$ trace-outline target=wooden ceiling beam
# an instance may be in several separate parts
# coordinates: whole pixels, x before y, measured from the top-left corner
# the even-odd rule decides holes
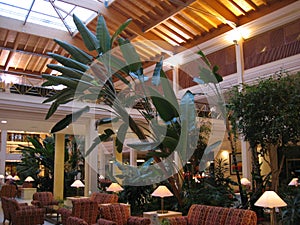
[[[169,12],[164,14],[160,19],[154,21],[148,25],[144,27],[143,26],[143,31],[146,32],[154,28],[162,23],[171,17],[172,17],[185,8],[189,5],[196,1],[197,0],[187,0],[186,2],[177,6],[177,8]]]

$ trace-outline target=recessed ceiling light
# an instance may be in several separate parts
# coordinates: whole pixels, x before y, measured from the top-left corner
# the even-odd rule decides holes
[[[8,122],[5,120],[1,120],[2,125],[3,124],[6,124]]]

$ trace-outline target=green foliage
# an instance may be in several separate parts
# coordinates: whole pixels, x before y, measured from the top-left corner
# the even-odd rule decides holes
[[[17,170],[20,177],[24,179],[28,176],[32,176],[34,180],[35,186],[39,187],[39,190],[44,191],[52,191],[53,187],[54,160],[54,139],[51,137],[47,137],[42,141],[36,137],[32,138],[28,136],[27,139],[32,145],[32,147],[28,145],[19,145],[16,149],[22,151],[22,160],[17,166]],[[41,166],[45,168],[45,177],[39,177],[40,170]]]
[[[294,75],[284,74],[275,75],[265,80],[261,80],[257,85],[244,85],[242,93],[236,88],[231,94],[229,108],[233,111],[232,118],[232,123],[236,125],[238,130],[242,132],[246,140],[255,145],[261,144],[263,147],[268,143],[285,145],[289,143],[297,143],[300,139],[300,122],[299,118],[300,104],[300,73]],[[237,120],[239,124],[235,124]]]
[[[280,194],[284,201],[287,203],[287,207],[281,208],[281,221],[283,225],[295,225],[300,224],[300,191],[299,187],[291,186],[289,186],[289,187],[281,189]]]
[[[185,215],[188,211],[188,210],[192,204],[200,204],[218,206],[228,207],[232,207],[236,200],[234,192],[230,185],[238,185],[229,178],[230,177],[225,177],[224,174],[228,169],[228,163],[220,158],[215,161],[215,166],[213,170],[208,177],[202,178],[197,178],[196,180],[192,179],[185,179],[184,191],[183,192],[185,201],[184,206],[182,210]]]

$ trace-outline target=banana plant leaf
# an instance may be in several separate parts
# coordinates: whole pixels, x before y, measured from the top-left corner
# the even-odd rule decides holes
[[[101,53],[99,52],[105,53],[110,50],[112,45],[111,44],[111,39],[110,34],[105,21],[104,17],[101,14],[98,18],[96,30],[96,36],[99,41],[100,45],[100,48],[98,52]]]
[[[85,106],[85,107],[79,110],[74,113],[66,115],[66,117],[58,122],[54,126],[51,130],[51,133],[54,133],[59,131],[65,128],[73,122],[74,122],[84,113],[89,111],[89,106]]]

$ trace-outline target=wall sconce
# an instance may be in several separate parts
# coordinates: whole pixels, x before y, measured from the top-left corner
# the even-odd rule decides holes
[[[163,198],[165,197],[169,197],[173,196],[172,192],[164,185],[160,185],[151,195],[157,197],[161,197],[161,210],[158,210],[157,213],[161,213],[161,214],[169,212],[166,210],[164,210],[164,202]]]
[[[273,191],[265,191],[261,197],[256,201],[254,205],[256,206],[269,208],[271,209],[270,218],[271,225],[276,225],[276,218],[275,211],[275,207],[284,207],[288,205]]]

